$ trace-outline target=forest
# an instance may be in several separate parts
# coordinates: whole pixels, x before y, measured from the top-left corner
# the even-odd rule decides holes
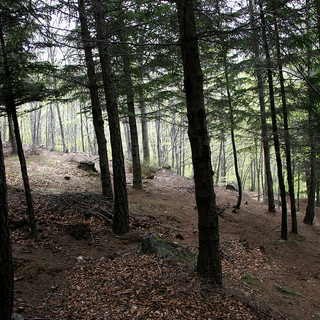
[[[113,237],[124,237],[143,222],[136,222],[134,191],[138,197],[152,185],[151,180],[169,172],[168,179],[194,183],[194,189],[189,196],[194,198],[197,218],[196,274],[221,290],[224,286],[224,246],[220,236],[219,223],[226,209],[240,217],[251,193],[255,201],[266,206],[268,214],[275,214],[280,228],[278,238],[285,242],[301,235],[301,231],[315,226],[317,208],[320,204],[319,154],[320,150],[320,91],[319,62],[320,40],[320,0],[245,0],[241,1],[213,0],[110,1],[96,0],[3,0],[0,4],[0,205],[0,288],[0,319],[11,319],[14,302],[14,266],[12,252],[17,239],[12,224],[12,199],[16,159],[21,171],[20,184],[24,194],[23,205],[28,232],[25,239],[34,243],[41,240],[41,214],[48,213],[48,208],[39,213],[39,192],[35,192],[33,167],[39,154],[49,152],[48,159],[57,152],[62,156],[81,158],[97,164],[98,174],[91,177],[97,185],[90,193],[97,206],[109,204],[104,219],[109,219]],[[236,196],[222,210],[217,195],[225,186],[234,188]],[[76,195],[78,202],[88,201],[86,193]],[[64,178],[67,182],[79,176],[66,172]],[[55,196],[48,191],[48,198]]]

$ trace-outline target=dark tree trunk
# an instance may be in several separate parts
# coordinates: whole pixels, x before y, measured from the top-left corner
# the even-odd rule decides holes
[[[11,146],[12,150],[12,154],[17,155],[17,146],[15,138],[14,130],[14,126],[12,116],[9,110],[7,110],[8,121],[9,131],[9,139]]]
[[[272,176],[270,162],[270,151],[268,135],[267,122],[265,103],[265,92],[264,79],[262,71],[262,63],[260,58],[259,41],[258,37],[253,9],[252,0],[249,0],[249,6],[250,16],[253,33],[252,34],[252,47],[256,62],[256,71],[258,83],[259,97],[260,112],[261,126],[261,132],[263,148],[264,156],[266,184],[267,193],[268,201],[268,211],[275,214],[275,206],[274,197]]]
[[[194,172],[196,201],[199,215],[198,223],[199,229],[199,249],[197,269],[199,275],[209,278],[218,286],[222,286],[222,274],[219,239],[219,226],[217,209],[213,184],[213,174],[211,164],[211,155],[209,139],[207,130],[206,115],[204,103],[203,88],[203,76],[200,63],[194,11],[194,5],[193,0],[176,0],[180,33],[180,43],[183,62],[184,74],[184,85],[186,94],[186,98],[188,122],[188,131],[191,147]]]
[[[278,28],[277,24],[276,17],[274,17],[275,21],[275,25],[276,45],[277,55],[279,74],[280,85],[282,104],[282,110],[284,129],[284,135],[285,149],[287,169],[287,177],[289,192],[291,209],[292,227],[291,231],[294,233],[298,233],[298,226],[297,219],[295,198],[294,189],[294,177],[292,172],[291,153],[290,138],[288,120],[288,112],[286,96],[282,66],[282,62],[280,48],[280,44]]]
[[[1,137],[0,135],[0,289],[0,319],[5,320],[10,320],[13,306],[14,290],[13,268],[12,263],[12,257],[10,237],[8,222],[7,188],[4,161]]]
[[[84,47],[87,70],[88,78],[88,85],[90,92],[91,103],[92,109],[93,123],[95,131],[98,147],[99,161],[100,165],[102,189],[102,194],[112,200],[113,196],[107,150],[105,134],[104,129],[104,124],[101,107],[99,96],[98,89],[94,64],[92,53],[92,40],[88,29],[86,13],[84,0],[79,0],[78,3],[79,17],[81,25],[81,30],[82,42]]]
[[[262,3],[260,1],[260,15],[262,31],[262,35],[266,60],[267,71],[270,102],[271,117],[272,121],[273,135],[274,145],[276,156],[277,167],[278,177],[281,199],[282,218],[281,229],[281,238],[285,240],[289,239],[288,238],[287,223],[287,213],[286,196],[285,187],[282,170],[282,165],[278,132],[276,117],[275,102],[273,83],[272,67],[267,38],[265,17],[264,16]]]
[[[36,221],[33,204],[31,190],[27,170],[26,163],[21,140],[19,127],[16,110],[16,106],[14,96],[12,85],[12,79],[8,61],[5,43],[1,24],[0,20],[0,40],[2,49],[3,61],[6,77],[7,79],[5,87],[5,101],[6,109],[8,112],[8,116],[12,118],[17,149],[21,170],[24,187],[27,206],[27,212],[29,220],[30,230],[30,234],[32,238],[37,239],[37,234]]]
[[[308,131],[309,135],[310,161],[309,165],[310,167],[309,175],[306,177],[309,181],[307,190],[308,194],[308,199],[307,203],[306,212],[303,222],[306,224],[312,224],[315,216],[315,197],[317,178],[317,155],[316,148],[317,136],[315,126],[316,118],[314,109],[317,103],[319,103],[319,98],[316,94],[312,83],[308,82],[308,92],[309,102],[308,111],[309,115],[308,120],[309,124]],[[309,48],[307,52],[308,68],[308,78],[311,79],[313,75],[312,62],[311,54],[312,54]],[[310,8],[307,13],[307,33],[309,37],[311,32],[310,17]],[[319,43],[320,45],[320,20],[318,16],[317,21]],[[320,5],[318,0],[315,2],[317,12],[318,14]]]
[[[66,146],[64,130],[63,124],[61,116],[59,104],[57,102],[56,106],[59,123],[61,136],[61,137],[63,148],[63,152],[67,153],[68,151],[68,150]]]
[[[230,91],[229,83],[229,79],[227,67],[227,56],[226,58],[227,53],[225,51],[224,58],[224,65],[225,73],[226,85],[227,95],[228,101],[229,115],[231,130],[231,138],[233,151],[234,161],[235,172],[237,180],[238,188],[238,197],[237,204],[233,207],[240,210],[242,198],[242,185],[238,167],[238,163],[237,152],[234,133],[234,121],[233,110]]]
[[[149,146],[148,129],[148,125],[146,115],[145,103],[143,94],[141,93],[139,99],[140,97],[139,107],[141,115],[141,128],[142,134],[143,154],[143,164],[147,166],[149,166],[150,162],[150,153]]]
[[[116,92],[113,80],[113,77],[111,65],[111,59],[109,51],[109,46],[107,32],[104,15],[104,1],[100,0],[92,0],[97,36],[99,53],[102,71],[103,82],[106,99],[112,151],[114,191],[115,197],[114,210],[113,231],[117,234],[126,234],[129,230],[129,214],[127,193],[126,184],[125,166],[122,146],[120,126],[119,116],[117,102]]]
[[[314,125],[315,119],[314,112],[312,108],[312,103],[309,107],[309,135],[310,157],[310,162],[309,181],[307,190],[308,192],[308,199],[307,203],[306,212],[303,222],[312,226],[315,215],[315,202],[316,180],[316,162],[317,164],[316,157],[316,136],[314,130]],[[309,94],[312,95],[312,92]],[[312,97],[311,100],[312,102]]]
[[[135,109],[134,100],[134,93],[132,80],[131,73],[131,68],[129,59],[128,54],[129,56],[129,49],[127,45],[124,48],[125,53],[123,54],[124,72],[125,80],[127,91],[127,103],[129,122],[130,129],[131,147],[133,172],[133,188],[138,189],[142,189],[142,182],[141,171],[140,156],[138,139],[138,135],[136,121]]]

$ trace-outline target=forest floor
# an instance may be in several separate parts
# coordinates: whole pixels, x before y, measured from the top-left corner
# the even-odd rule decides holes
[[[319,210],[313,227],[302,224],[303,214],[299,212],[299,234],[289,234],[289,241],[280,241],[280,212],[268,214],[266,205],[255,200],[253,194],[244,193],[242,208],[236,213],[232,212],[238,192],[215,186],[220,216],[221,241],[224,288],[219,290],[197,276],[193,265],[152,255],[141,254],[141,236],[151,233],[176,242],[196,253],[198,240],[197,219],[193,181],[164,170],[156,173],[153,179],[144,179],[143,190],[134,190],[131,186],[131,174],[127,173],[131,231],[126,236],[114,236],[111,230],[111,204],[100,195],[100,174],[87,172],[77,168],[78,161],[87,159],[97,162],[97,158],[90,158],[83,154],[51,152],[39,149],[25,151],[40,236],[38,241],[30,241],[25,213],[26,207],[17,157],[5,155],[15,278],[15,312],[19,312],[25,319],[294,319],[320,319],[320,241]],[[289,294],[282,291],[287,288],[294,290]]]

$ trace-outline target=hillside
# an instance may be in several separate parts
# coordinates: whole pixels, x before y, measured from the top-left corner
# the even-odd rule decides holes
[[[144,180],[144,189],[140,191],[131,189],[131,175],[127,174],[131,221],[131,230],[129,234],[119,237],[112,234],[110,226],[111,206],[100,194],[99,174],[86,172],[77,168],[77,161],[87,159],[98,161],[82,154],[51,152],[44,150],[28,150],[26,154],[30,179],[38,221],[40,240],[36,242],[29,240],[25,215],[25,203],[17,158],[6,155],[5,159],[8,182],[9,204],[15,276],[15,312],[19,312],[27,319],[307,319],[320,318],[320,243],[318,218],[314,226],[307,226],[302,223],[303,214],[299,214],[299,235],[291,235],[288,241],[280,241],[280,213],[273,215],[267,212],[266,206],[245,194],[242,209],[237,213],[232,212],[237,193],[215,186],[220,217],[224,280],[224,289],[219,291],[197,277],[193,265],[141,253],[140,240],[143,235],[153,233],[197,251],[197,213],[195,207],[193,181],[164,171],[158,172],[153,179]],[[279,285],[292,289],[294,294],[280,292]]]

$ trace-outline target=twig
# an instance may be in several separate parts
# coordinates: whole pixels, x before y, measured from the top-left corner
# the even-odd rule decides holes
[[[49,300],[54,291],[58,288],[58,285],[57,285],[51,289],[47,297],[44,305],[46,317],[48,314],[47,303]]]

